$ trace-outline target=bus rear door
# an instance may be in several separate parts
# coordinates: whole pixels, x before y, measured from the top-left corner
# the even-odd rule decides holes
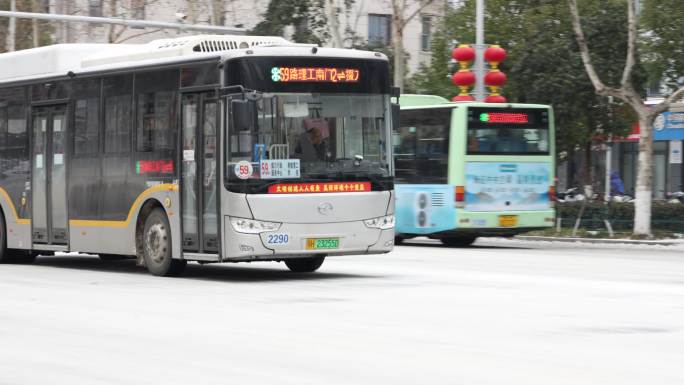
[[[67,244],[67,204],[66,193],[67,189],[65,152],[66,146],[67,114],[67,104],[44,106],[33,106],[32,111],[32,236],[33,243],[63,245]]]

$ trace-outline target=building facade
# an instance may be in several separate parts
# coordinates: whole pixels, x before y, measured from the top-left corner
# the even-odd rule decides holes
[[[262,20],[271,0],[75,0],[69,1],[51,0],[46,10],[51,13],[90,16],[118,17],[156,21],[219,25],[239,28],[252,29]],[[352,2],[343,0],[325,0],[325,11],[329,38],[325,46],[350,48],[354,46],[367,45],[374,47],[390,47],[392,43],[392,24],[394,20],[392,0],[357,0]],[[407,0],[403,20],[418,11],[405,25],[403,42],[407,57],[407,67],[409,75],[417,70],[422,63],[428,63],[430,58],[430,40],[448,7],[454,6],[453,1],[437,0],[423,7],[421,0]],[[75,23],[55,23],[53,39],[56,43],[142,43],[161,38],[170,38],[197,33],[171,30],[134,29],[121,26]],[[285,29],[284,37],[288,38],[296,26]]]

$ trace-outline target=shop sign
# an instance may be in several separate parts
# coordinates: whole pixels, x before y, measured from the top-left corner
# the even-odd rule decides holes
[[[680,140],[684,139],[684,112],[664,112],[657,117],[654,123],[654,139],[663,141],[666,140]]]

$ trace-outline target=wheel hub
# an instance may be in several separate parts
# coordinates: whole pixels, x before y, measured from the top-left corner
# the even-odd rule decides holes
[[[149,227],[146,235],[145,250],[146,253],[153,262],[158,263],[162,263],[166,256],[168,245],[168,238],[165,227],[161,223],[157,223]]]

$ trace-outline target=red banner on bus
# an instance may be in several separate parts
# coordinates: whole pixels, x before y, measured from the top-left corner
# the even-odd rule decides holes
[[[275,184],[268,187],[268,192],[272,194],[312,193],[328,193],[351,192],[366,192],[371,191],[371,182],[326,182],[324,183],[304,183],[282,184]]]

